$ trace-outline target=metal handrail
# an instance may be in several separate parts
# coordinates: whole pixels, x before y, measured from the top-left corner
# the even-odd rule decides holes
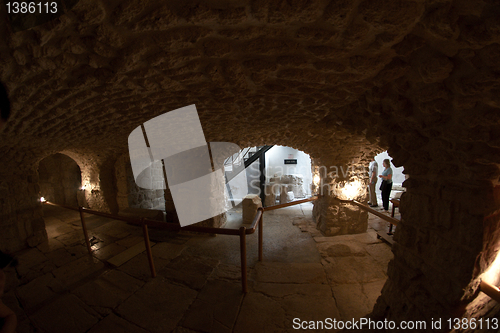
[[[396,226],[397,226],[400,221],[390,216],[388,216],[373,209],[355,200],[340,200],[347,202],[352,203],[369,212],[379,217]]]
[[[79,211],[86,244],[89,255],[92,255],[92,251],[84,216],[83,213],[87,213],[112,219],[119,220],[142,226],[145,246],[151,271],[152,277],[156,277],[156,272],[150,244],[148,226],[160,228],[175,231],[183,230],[187,231],[214,234],[239,235],[240,239],[241,266],[242,272],[242,289],[245,294],[247,291],[247,272],[246,249],[246,235],[255,233],[258,225],[259,230],[258,235],[258,260],[262,262],[263,256],[263,213],[264,209],[261,206],[257,211],[251,224],[248,228],[242,225],[239,229],[233,229],[191,226],[181,227],[180,225],[142,218],[139,219],[131,217],[127,217],[101,212],[81,207],[77,208],[69,206],[53,203],[46,200],[42,203],[53,206],[57,206],[75,211]]]
[[[264,211],[268,211],[278,209],[287,207],[295,205],[300,204],[307,202],[313,201],[318,199],[318,196],[314,196],[309,198],[295,201],[283,204],[275,205],[267,207],[264,208]]]
[[[144,241],[146,249],[152,277],[156,277],[156,272],[150,244],[148,226],[175,231],[181,230],[186,231],[214,234],[237,235],[240,237],[241,271],[242,269],[242,289],[245,294],[247,291],[247,271],[246,248],[246,235],[253,234],[258,229],[258,260],[263,261],[263,212],[288,207],[319,199],[318,195],[309,198],[278,205],[263,208],[259,207],[250,226],[242,226],[238,229],[189,226],[183,227],[177,224],[162,222],[145,218],[139,218],[128,217],[101,212],[82,207],[77,208],[45,201],[43,203],[48,205],[61,207],[79,212],[88,253],[92,256],[92,251],[84,216],[83,214],[86,213],[122,221],[142,226],[143,231]],[[354,200],[347,200],[337,199],[344,203],[353,203],[397,226],[398,220],[382,214]]]

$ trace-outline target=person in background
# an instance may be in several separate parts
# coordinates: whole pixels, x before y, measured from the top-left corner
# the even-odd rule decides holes
[[[17,325],[17,318],[15,313],[8,307],[2,302],[1,298],[3,295],[6,281],[6,277],[3,271],[6,268],[10,266],[17,266],[17,260],[11,256],[0,251],[0,333],[14,333],[16,329]]]
[[[369,175],[370,179],[369,188],[369,203],[370,207],[377,207],[378,205],[376,191],[376,187],[378,171],[378,164],[375,160],[374,156],[372,162],[370,162],[369,169]]]
[[[2,82],[0,82],[0,130],[3,128],[4,124],[8,119],[10,115],[10,103],[8,97],[7,92]]]
[[[390,193],[392,189],[392,178],[393,172],[390,166],[390,160],[388,159],[384,159],[383,164],[384,168],[385,168],[381,175],[379,177],[383,180],[380,189],[382,192],[383,209],[387,212],[388,212],[389,206],[389,201]]]

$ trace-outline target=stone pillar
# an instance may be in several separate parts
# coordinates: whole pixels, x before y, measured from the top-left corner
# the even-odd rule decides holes
[[[388,265],[388,279],[381,295],[377,301],[372,316],[377,319],[397,320],[403,318],[407,320],[428,320],[439,317],[445,323],[447,318],[461,316],[463,305],[459,303],[466,287],[473,276],[474,269],[479,270],[481,261],[476,259],[481,250],[483,238],[484,212],[492,202],[493,195],[479,183],[474,187],[463,182],[451,183],[430,181],[428,176],[422,177],[412,176],[404,182],[407,192],[401,196],[400,210],[403,220],[398,224],[394,237],[395,244],[391,247],[395,257]]]
[[[342,202],[333,196],[323,196],[314,203],[313,212],[313,217],[317,225],[317,228],[326,236],[331,236],[362,233],[367,231],[368,223],[368,213],[360,208],[356,205]]]
[[[368,213],[357,206],[353,204],[343,202],[338,199],[349,200],[353,199],[358,201],[365,202],[367,194],[367,174],[363,173],[363,168],[356,168],[356,166],[350,165],[336,169],[323,167],[323,170],[316,170],[321,180],[318,185],[319,199],[314,202],[313,217],[318,229],[326,236],[332,236],[348,234],[353,234],[366,232],[368,224]]]
[[[243,224],[251,224],[259,207],[262,207],[262,203],[260,197],[254,194],[250,194],[246,196],[245,197],[242,202],[243,218]]]

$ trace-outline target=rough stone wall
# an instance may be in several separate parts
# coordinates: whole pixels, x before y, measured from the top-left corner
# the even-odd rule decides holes
[[[39,163],[38,170],[39,176],[40,196],[43,196],[47,200],[58,204],[78,207],[78,201],[77,196],[82,185],[81,180],[81,171],[75,161],[68,157],[62,154],[56,154],[45,158]]]
[[[482,247],[483,203],[489,199],[484,190],[478,187],[471,187],[460,184],[442,184],[413,176],[404,183],[408,191],[401,198],[400,210],[403,218],[395,233],[393,249],[396,258],[389,264],[388,274],[392,277],[385,285],[383,295],[376,304],[374,314],[380,318],[385,317],[390,319],[405,318],[417,320],[436,318],[436,310],[444,320],[461,315],[463,306],[459,301],[471,278],[477,256]]]
[[[476,268],[479,275],[491,259],[490,242],[483,243],[482,219],[500,207],[490,193],[500,177],[500,61],[499,3],[491,0],[339,1],[168,1],[120,1],[80,0],[70,12],[42,26],[16,33],[11,32],[3,7],[0,11],[0,79],[6,84],[12,99],[13,114],[0,134],[2,212],[0,244],[9,248],[25,247],[28,238],[41,234],[37,182],[32,166],[54,152],[65,152],[79,163],[84,183],[87,179],[92,189],[84,191],[89,206],[105,211],[113,210],[113,187],[101,171],[113,157],[126,151],[128,133],[142,123],[162,113],[194,103],[198,109],[207,141],[229,141],[244,147],[275,143],[303,150],[326,165],[357,165],[356,159],[366,159],[382,149],[388,149],[396,166],[404,166],[412,181],[401,209],[403,221],[397,232],[394,261],[390,264],[388,281],[374,313],[400,319],[431,315],[442,317],[451,314],[459,300],[459,286],[466,288],[466,276],[473,279],[474,256],[484,252],[483,266]],[[445,300],[435,286],[451,286]],[[463,263],[456,264],[455,249],[464,255]],[[465,237],[463,247],[453,236]],[[419,204],[426,207],[420,210],[410,208]]]
[[[0,251],[13,252],[24,248],[28,246],[36,246],[47,237],[41,204],[39,200],[39,196],[40,188],[38,184],[38,173],[36,169],[29,169],[27,170],[19,170],[13,177],[11,173],[9,178],[1,177],[0,184],[0,225],[1,229],[0,238]]]
[[[133,208],[154,209],[159,209],[164,210],[165,206],[164,201],[164,192],[163,169],[162,164],[159,160],[150,167],[141,176],[147,178],[147,181],[143,180],[143,182],[149,184],[148,188],[142,188],[137,186],[134,177],[130,163],[130,158],[128,153],[123,155],[117,160],[115,174],[117,180],[118,190],[118,199],[120,210],[129,207]]]
[[[92,209],[110,213],[115,213],[119,210],[116,200],[116,185],[113,178],[115,155],[110,154],[108,155],[102,152],[97,153],[79,152],[66,150],[61,152],[69,156],[77,162],[81,170],[82,178],[82,186],[84,186],[83,194],[84,200],[82,200],[85,207]]]
[[[368,169],[366,166],[366,159],[357,160],[352,163],[342,165],[334,164],[332,160],[326,159],[322,160],[326,162],[330,161],[330,164],[323,164],[317,158],[313,163],[314,174],[319,176],[318,188],[317,192],[319,199],[314,202],[313,217],[318,229],[326,236],[333,236],[347,234],[352,234],[366,232],[368,225],[368,213],[360,208],[356,205],[347,203],[343,203],[338,199],[347,200],[356,200],[360,202],[366,203],[367,199]],[[349,188],[352,183],[353,187]]]

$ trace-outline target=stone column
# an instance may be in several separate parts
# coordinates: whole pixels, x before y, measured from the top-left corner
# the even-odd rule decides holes
[[[429,320],[433,318],[442,318],[443,323],[450,317],[461,316],[465,305],[459,302],[469,281],[482,269],[480,260],[476,259],[481,250],[483,238],[483,224],[486,209],[493,201],[493,196],[488,189],[479,183],[475,186],[458,183],[430,181],[428,177],[412,176],[403,183],[407,190],[401,198],[400,209],[402,220],[396,229],[393,246],[394,258],[388,265],[388,279],[374,308],[373,317],[379,319],[395,320],[403,318],[407,320]]]
[[[366,187],[366,178],[361,169],[357,170],[351,165],[336,169],[334,168],[316,168],[316,173],[320,178],[318,193],[320,198],[314,202],[313,217],[318,229],[326,236],[330,236],[361,233],[366,232],[368,224],[368,213],[357,206],[353,204],[343,202],[339,199],[347,200],[354,199],[362,202],[366,201],[367,190]]]

